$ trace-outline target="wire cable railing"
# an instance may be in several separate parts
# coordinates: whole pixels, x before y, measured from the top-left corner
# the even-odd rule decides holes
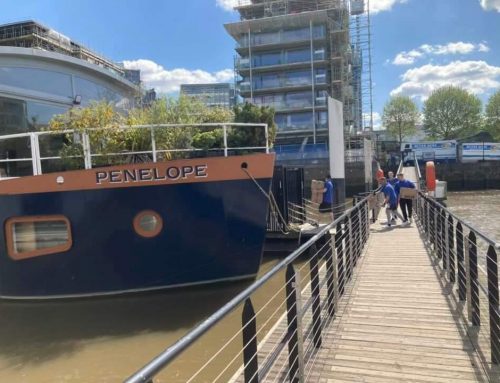
[[[419,225],[424,236],[433,250],[443,271],[443,277],[448,284],[457,287],[458,300],[465,303],[467,308],[467,319],[471,329],[476,333],[473,342],[482,355],[486,356],[484,364],[500,365],[500,315],[498,250],[500,250],[500,243],[480,231],[471,224],[465,221],[434,200],[419,192],[416,212],[419,218]]]
[[[127,383],[150,382],[162,371],[175,362],[181,353],[196,342],[222,320],[237,309],[241,309],[242,326],[222,340],[220,348],[203,363],[186,381],[214,381],[256,383],[261,381],[292,382],[302,382],[306,376],[311,374],[318,357],[324,331],[334,320],[341,299],[347,290],[369,235],[369,217],[367,197],[339,216],[269,271],[183,337],[126,380]],[[260,307],[254,308],[254,296],[262,286],[281,277],[284,272],[285,278]],[[308,261],[298,267],[294,263],[303,255],[308,255]],[[243,343],[236,349],[229,347],[241,338]]]

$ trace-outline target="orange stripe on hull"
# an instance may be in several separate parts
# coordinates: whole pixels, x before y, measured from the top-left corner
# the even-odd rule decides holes
[[[242,168],[242,164],[247,163],[247,170],[255,179],[272,178],[274,165],[274,154],[253,154],[251,155],[180,160],[153,163],[133,164],[83,170],[60,172],[0,181],[0,195],[4,195],[38,193],[83,190],[94,190],[116,188],[204,182],[239,180],[248,178],[247,173]]]

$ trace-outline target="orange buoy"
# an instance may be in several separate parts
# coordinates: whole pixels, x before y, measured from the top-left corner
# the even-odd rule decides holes
[[[376,180],[378,181],[382,178],[384,177],[384,173],[382,169],[380,168],[379,168],[376,173]]]
[[[426,182],[427,190],[430,191],[435,191],[436,189],[436,177],[435,166],[433,161],[430,161],[426,163]]]

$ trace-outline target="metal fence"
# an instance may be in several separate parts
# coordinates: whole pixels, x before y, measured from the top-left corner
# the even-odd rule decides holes
[[[168,124],[146,125],[122,126],[116,129],[98,128],[89,129],[79,132],[72,130],[31,132],[0,136],[0,144],[4,150],[13,147],[19,146],[19,140],[26,139],[26,143],[21,145],[22,151],[27,153],[23,157],[5,158],[0,158],[0,164],[31,163],[32,175],[42,174],[42,164],[46,161],[62,161],[63,157],[59,150],[45,149],[46,153],[42,153],[40,142],[40,138],[58,137],[62,139],[67,139],[68,135],[73,135],[71,140],[81,146],[82,154],[69,156],[81,160],[84,169],[90,169],[94,166],[93,162],[98,158],[124,158],[125,163],[132,157],[140,156],[144,161],[156,162],[169,155],[183,153],[206,153],[214,152],[227,157],[232,154],[251,151],[260,151],[269,153],[269,134],[267,124],[255,123],[202,123],[198,124]],[[158,136],[166,131],[187,128],[201,128],[205,130],[219,130],[222,134],[222,143],[219,147],[203,149],[194,147],[188,143],[184,143],[175,148],[157,148]],[[105,133],[109,135],[113,132],[117,133],[133,130],[140,132],[145,131],[148,132],[143,138],[148,140],[148,148],[140,151],[128,150],[112,153],[99,153],[99,147],[91,147],[91,138],[93,134]],[[258,145],[252,146],[230,146],[231,141],[230,131],[238,129],[248,129],[250,128],[260,129],[262,138]],[[107,139],[107,137],[103,137],[98,143]]]
[[[481,232],[472,225],[459,218],[438,202],[420,193],[417,202],[417,212],[422,230],[426,239],[434,251],[444,272],[443,277],[452,287],[456,287],[458,291],[458,300],[467,304],[467,319],[471,326],[469,334],[486,364],[500,365],[500,326],[499,283],[498,274],[499,270],[497,253],[500,248],[500,244]]]
[[[368,200],[365,198],[338,217],[259,279],[125,381],[127,383],[151,382],[164,369],[178,359],[181,353],[191,346],[220,322],[238,308],[242,310],[242,326],[233,334],[228,334],[228,339],[221,340],[221,348],[185,381],[236,382],[255,383],[264,381],[297,383],[305,381],[315,370],[325,330],[333,321],[339,308],[339,302],[347,290],[349,281],[353,278],[357,262],[361,256],[369,235]],[[277,289],[273,289],[273,296],[266,296],[264,304],[260,307],[254,306],[254,296],[264,285],[277,278],[283,278],[284,273],[284,278]],[[228,356],[226,351],[229,343],[242,339],[242,344]],[[305,254],[309,259],[298,267],[294,263]],[[172,375],[166,381],[175,380]]]

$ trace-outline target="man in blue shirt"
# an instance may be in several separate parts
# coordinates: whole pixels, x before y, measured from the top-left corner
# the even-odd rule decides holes
[[[415,189],[415,184],[410,181],[405,179],[403,173],[398,173],[398,181],[395,187],[395,190],[399,199],[399,203],[402,211],[404,220],[403,223],[411,223],[412,219],[412,199],[406,198],[400,198],[400,192],[401,188],[408,188]]]
[[[329,173],[326,177],[324,185],[323,194],[323,198],[322,203],[321,203],[319,208],[320,212],[333,212],[334,189],[333,182]]]
[[[403,218],[397,211],[397,198],[396,193],[394,189],[391,185],[387,183],[387,179],[384,177],[380,179],[382,189],[381,190],[383,193],[385,198],[384,203],[382,206],[386,208],[387,224],[389,228],[393,225],[391,221],[393,216],[396,216],[403,220]]]

